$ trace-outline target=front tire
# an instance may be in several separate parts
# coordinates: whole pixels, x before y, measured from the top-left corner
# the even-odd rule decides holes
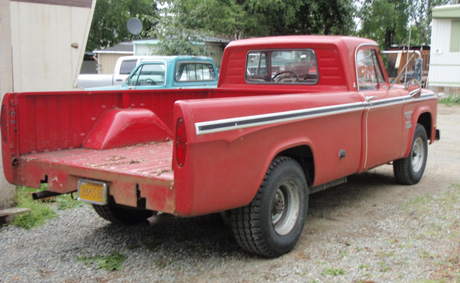
[[[305,176],[301,167],[294,159],[287,157],[277,157],[271,164],[257,193],[251,203],[247,206],[235,209],[230,212],[232,230],[239,245],[246,251],[263,256],[270,257],[276,257],[288,252],[295,246],[302,232],[306,219],[308,203],[308,188]]]
[[[417,124],[414,134],[411,150],[409,156],[405,158],[394,161],[393,166],[394,174],[396,179],[398,183],[408,185],[412,185],[418,183],[421,179],[423,175],[426,165],[428,154],[428,150],[427,135],[425,129],[421,124]]]
[[[146,210],[139,210],[118,206],[111,204],[103,205],[99,205],[93,204],[93,208],[99,216],[115,224],[132,225],[140,223],[144,221],[155,213],[154,211]]]

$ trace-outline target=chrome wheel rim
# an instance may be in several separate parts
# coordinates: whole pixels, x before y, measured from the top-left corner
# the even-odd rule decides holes
[[[299,189],[293,180],[288,180],[283,182],[279,185],[277,189],[274,197],[272,201],[271,210],[272,224],[277,234],[281,235],[285,235],[292,231],[296,223],[299,216],[300,206],[300,202]]]
[[[418,137],[415,141],[413,147],[411,155],[411,162],[413,171],[417,173],[418,172],[422,169],[423,164],[425,157],[425,145],[422,138]]]

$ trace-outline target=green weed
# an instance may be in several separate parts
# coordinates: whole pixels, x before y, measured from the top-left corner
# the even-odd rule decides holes
[[[460,97],[446,96],[448,97],[444,97],[440,99],[439,98],[439,103],[442,103],[448,106],[459,105],[460,105]]]
[[[28,208],[30,209],[30,212],[18,215],[14,219],[12,223],[13,225],[29,229],[46,223],[46,220],[52,218],[56,217],[56,212],[50,207],[42,202],[38,202],[32,199],[29,188],[18,187],[14,201],[17,207]]]
[[[327,268],[327,269],[322,272],[321,275],[329,275],[333,276],[344,275],[345,273],[346,272],[342,269]]]
[[[57,197],[58,209],[61,210],[63,210],[75,208],[83,206],[85,203],[81,201],[73,200],[71,194],[63,194],[58,196]]]
[[[112,254],[105,256],[94,256],[90,257],[84,256],[78,257],[78,261],[79,260],[85,263],[85,265],[90,265],[94,263],[96,263],[97,264],[99,269],[104,269],[110,271],[120,270],[122,267],[121,263],[126,259],[126,257],[116,251],[113,251]]]
[[[155,261],[155,265],[159,268],[164,268],[168,266],[168,263],[166,261],[158,259],[158,260]]]

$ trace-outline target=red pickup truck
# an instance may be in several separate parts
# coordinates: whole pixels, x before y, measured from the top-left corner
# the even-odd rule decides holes
[[[217,89],[142,90],[15,93],[7,93],[2,101],[1,124],[4,173],[10,183],[38,188],[46,182],[48,192],[58,194],[78,191],[79,200],[91,202],[99,215],[108,220],[125,224],[138,223],[159,213],[186,217],[222,212],[226,214],[238,243],[247,251],[268,257],[278,256],[291,250],[299,239],[306,219],[309,194],[345,182],[347,176],[360,173],[380,165],[393,163],[396,181],[405,184],[415,184],[421,179],[426,165],[428,145],[440,137],[436,122],[437,95],[431,91],[408,85],[391,85],[374,41],[361,38],[333,36],[283,36],[232,41],[225,50]]]

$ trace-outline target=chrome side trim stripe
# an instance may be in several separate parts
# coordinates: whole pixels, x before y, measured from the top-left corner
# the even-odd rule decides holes
[[[195,123],[196,135],[201,135],[240,129],[283,122],[303,120],[312,118],[345,113],[356,111],[364,110],[366,106],[372,108],[388,106],[405,103],[411,101],[416,101],[437,98],[433,92],[429,94],[423,94],[420,98],[416,99],[408,96],[385,99],[373,101],[368,104],[364,102],[360,102],[338,105],[305,109],[248,116],[240,117]]]
[[[361,102],[347,104],[313,108],[265,114],[242,117],[195,123],[196,133],[198,135],[232,130],[258,126],[283,122],[301,120],[310,118],[356,111],[364,109],[364,104]]]

